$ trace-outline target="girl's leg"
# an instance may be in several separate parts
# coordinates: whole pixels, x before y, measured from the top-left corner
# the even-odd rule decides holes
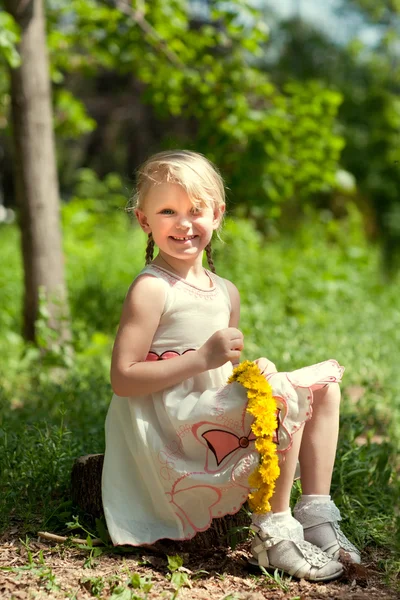
[[[338,384],[332,384],[314,392],[313,415],[310,421],[306,422],[304,426],[293,435],[292,445],[280,460],[280,475],[277,481],[274,494],[270,501],[272,512],[276,513],[285,511],[289,509],[291,491],[298,460],[300,461],[302,490],[305,495],[329,495],[338,437],[339,422],[340,389]]]
[[[338,437],[339,422],[340,389],[338,384],[331,384],[314,393],[313,415],[310,421],[306,422],[304,426],[293,435],[292,445],[280,460],[280,475],[276,483],[274,494],[270,501],[272,512],[277,513],[289,510],[291,490],[298,460],[300,460],[302,490],[305,495],[329,495]]]
[[[340,388],[338,384],[334,383],[314,392],[313,411],[312,418],[305,423],[299,455],[302,490],[304,495],[329,495],[337,445],[339,426]]]
[[[292,440],[292,447],[279,459],[280,473],[278,480],[277,478],[274,494],[270,501],[272,512],[277,513],[283,512],[288,510],[290,506],[290,496],[293,483],[301,445],[302,444],[303,428],[302,428],[294,434]]]
[[[360,553],[343,534],[338,524],[341,519],[339,511],[330,497],[330,487],[336,452],[339,426],[340,389],[337,383],[327,385],[314,393],[313,412],[311,420],[305,423],[299,455],[301,472],[302,496],[294,509],[294,516],[303,526],[305,539],[311,543],[319,547],[332,557],[339,558],[342,550],[346,553],[351,561],[360,563]]]
[[[342,566],[335,560],[330,559],[320,549],[305,541],[302,526],[291,514],[290,505],[290,495],[302,440],[303,428],[293,435],[291,447],[280,461],[280,475],[276,483],[274,494],[270,501],[272,511],[266,514],[254,514],[252,528],[256,534],[252,543],[252,552],[259,565],[266,568],[281,569],[297,577],[301,577],[314,581],[327,581],[338,578],[342,572]]]

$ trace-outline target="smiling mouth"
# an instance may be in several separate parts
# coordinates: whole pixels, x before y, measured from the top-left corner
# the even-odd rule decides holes
[[[177,241],[186,241],[194,239],[194,238],[198,236],[193,235],[191,236],[180,237],[174,236],[169,236],[173,239]]]

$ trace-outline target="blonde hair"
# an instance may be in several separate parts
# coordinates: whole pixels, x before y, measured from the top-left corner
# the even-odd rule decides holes
[[[225,204],[225,190],[223,180],[217,168],[202,154],[186,150],[171,150],[158,153],[149,158],[137,171],[137,178],[136,191],[132,201],[133,209],[143,209],[146,197],[153,186],[165,183],[174,183],[180,185],[186,192],[195,207],[205,206],[211,208],[222,208]],[[154,241],[150,233],[146,251],[146,265],[153,260]],[[208,262],[211,270],[215,272],[212,256],[211,241],[205,249]]]

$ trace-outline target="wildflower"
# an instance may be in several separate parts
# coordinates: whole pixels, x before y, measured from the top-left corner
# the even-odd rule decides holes
[[[249,504],[252,510],[257,513],[267,512],[271,510],[269,501],[273,494],[275,487],[275,483],[280,474],[276,445],[274,441],[274,436],[277,426],[277,409],[271,386],[261,373],[259,367],[251,361],[245,361],[236,367],[227,383],[238,382],[247,390],[248,403],[247,410],[255,418],[251,428],[257,438],[255,446],[260,455],[260,461],[258,466],[248,479],[252,491],[249,495]]]

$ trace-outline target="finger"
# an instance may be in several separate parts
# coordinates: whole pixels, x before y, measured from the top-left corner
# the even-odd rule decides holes
[[[228,327],[227,330],[228,331],[232,333],[238,334],[242,335],[242,333],[238,328],[232,327]]]
[[[241,344],[233,346],[233,348],[231,348],[231,351],[235,352],[236,351],[240,353],[240,351],[241,353],[244,347],[243,344]]]
[[[232,363],[235,362],[239,363],[241,354],[241,351],[238,349],[232,349],[230,353],[229,354],[229,359]]]
[[[266,359],[261,358],[259,359],[255,359],[257,360],[253,361],[260,369],[265,368],[263,367],[267,366],[268,362]]]
[[[269,373],[270,372],[274,372],[275,366],[271,362],[266,359],[262,359],[258,364],[258,366],[261,372],[261,374]]]
[[[238,340],[243,341],[244,337],[240,332],[235,333],[237,334],[231,334],[228,339],[231,341],[234,341]]]

